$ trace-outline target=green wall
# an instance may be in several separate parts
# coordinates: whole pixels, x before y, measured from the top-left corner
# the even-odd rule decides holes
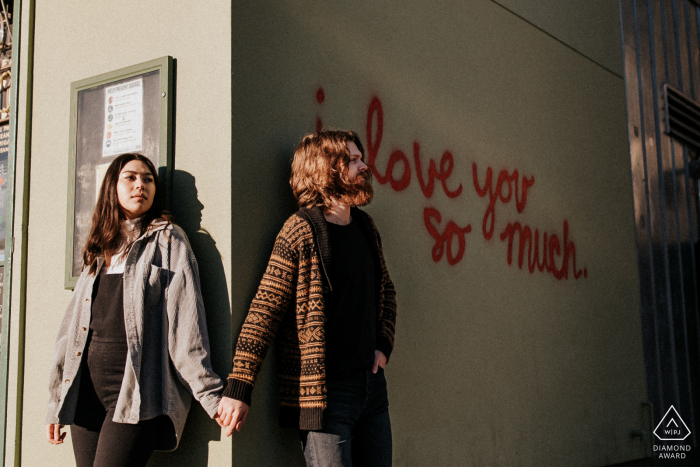
[[[545,29],[569,17],[569,9],[551,4],[549,12],[512,12],[489,0],[462,2],[353,2],[340,8],[323,1],[301,1],[267,1],[234,6],[233,15],[233,275],[236,286],[232,300],[234,328],[243,320],[279,226],[295,208],[287,183],[291,153],[300,136],[315,129],[317,117],[326,126],[356,129],[367,145],[368,114],[374,97],[382,104],[382,136],[376,154],[375,200],[368,208],[382,233],[388,266],[397,288],[399,307],[396,349],[387,368],[396,465],[605,465],[644,456],[641,441],[629,438],[629,430],[643,428],[640,404],[645,397],[623,79],[614,71],[621,67],[618,14],[613,4],[585,25],[597,34],[615,39],[589,58],[584,45],[569,46],[581,31],[558,37]],[[275,465],[296,451],[296,434],[276,428],[274,361],[266,363],[256,390],[246,431],[234,440],[234,465]],[[576,281],[569,254],[568,281],[537,270],[518,269],[518,239],[516,234],[511,266],[508,262],[508,242],[500,239],[510,222],[538,229],[541,253],[542,233],[555,234],[563,249],[565,222],[580,276]],[[521,213],[513,200],[496,203],[493,235],[486,239],[481,226],[490,201],[478,195],[473,182],[473,163],[482,187],[488,167],[492,168],[494,188],[502,170],[535,179]],[[419,145],[423,181],[427,183],[429,159],[439,167],[445,151],[452,153],[453,169],[445,184],[451,193],[463,186],[460,195],[450,199],[437,179],[431,197],[423,193],[415,170],[414,143]],[[452,265],[448,264],[444,242],[437,242],[424,223],[427,208],[439,211],[441,222],[431,221],[441,235],[450,220],[460,227],[471,226],[458,262],[459,233],[452,233]],[[393,153],[395,186],[380,184]],[[406,167],[396,151],[403,152],[411,175],[405,187],[400,184]],[[370,125],[374,147],[378,138],[377,112]],[[562,256],[556,256],[556,268],[562,268]]]
[[[589,0],[585,2],[563,2],[555,0],[492,0],[497,4],[502,6],[509,11],[565,44],[594,62],[623,78],[623,65],[619,11],[618,2],[606,0]]]

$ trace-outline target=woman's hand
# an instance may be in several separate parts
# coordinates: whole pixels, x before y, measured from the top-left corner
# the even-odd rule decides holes
[[[238,400],[226,397],[222,397],[218,408],[218,412],[215,418],[219,425],[226,428],[226,436],[231,436],[234,430],[241,432],[240,431],[246,419],[249,410],[249,406],[243,402]]]
[[[48,442],[55,445],[62,444],[64,439],[66,436],[67,432],[61,433],[61,429],[65,426],[64,425],[54,424],[46,424],[46,430],[47,438]]]

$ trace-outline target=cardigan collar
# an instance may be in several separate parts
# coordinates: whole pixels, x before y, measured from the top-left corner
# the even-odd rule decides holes
[[[328,230],[323,212],[322,206],[316,206],[309,208],[300,208],[299,214],[308,221],[312,229],[322,266],[323,271],[329,291],[332,291],[332,284],[330,279],[331,275],[331,249]]]
[[[298,214],[305,218],[311,226],[321,263],[326,285],[329,290],[324,289],[324,293],[333,291],[333,287],[331,282],[332,252],[327,225],[323,212],[322,206],[315,206],[310,208],[300,208]],[[356,206],[351,209],[351,218],[359,224],[360,228],[365,235],[372,250],[379,276],[381,278],[381,267],[378,260],[379,256],[379,249],[371,226],[367,215]]]

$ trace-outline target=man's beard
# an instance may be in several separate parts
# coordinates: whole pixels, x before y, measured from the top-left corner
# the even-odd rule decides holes
[[[370,203],[373,197],[373,188],[371,182],[371,173],[368,171],[358,173],[354,182],[347,184],[343,183],[344,193],[340,197],[339,201],[343,204],[353,207],[365,206]]]

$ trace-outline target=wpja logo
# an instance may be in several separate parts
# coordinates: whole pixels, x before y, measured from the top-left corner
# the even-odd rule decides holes
[[[687,426],[673,406],[671,406],[653,432],[660,441],[684,441],[691,433]],[[654,445],[654,451],[659,453],[659,458],[672,459],[685,459],[687,451],[691,449],[691,445],[668,445]]]

